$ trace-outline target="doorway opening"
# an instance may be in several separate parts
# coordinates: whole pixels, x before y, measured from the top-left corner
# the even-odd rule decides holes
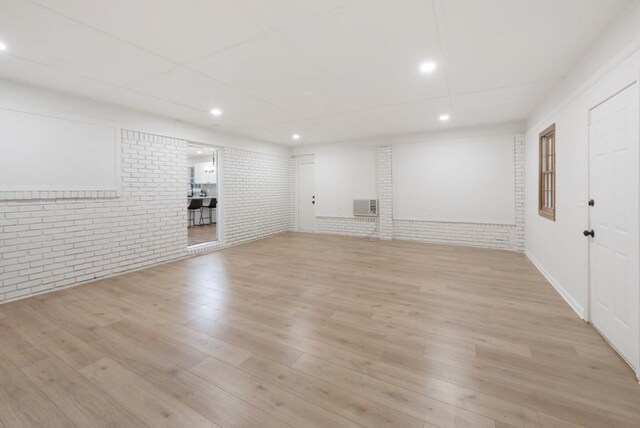
[[[219,232],[218,217],[218,198],[219,194],[218,165],[218,152],[216,148],[190,143],[188,147],[187,158],[187,223],[188,247],[210,243],[217,241]]]

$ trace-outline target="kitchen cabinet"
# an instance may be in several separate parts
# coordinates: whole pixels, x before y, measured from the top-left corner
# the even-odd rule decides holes
[[[194,168],[194,182],[197,184],[216,184],[216,175],[215,167],[213,161],[210,162],[201,162],[195,163]]]

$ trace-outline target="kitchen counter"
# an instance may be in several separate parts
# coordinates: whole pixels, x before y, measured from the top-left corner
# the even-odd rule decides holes
[[[216,223],[217,215],[217,209],[213,208],[211,209],[207,208],[208,203],[207,200],[216,199],[218,198],[214,196],[196,196],[192,197],[187,197],[187,201],[196,200],[203,200],[203,206],[202,210],[197,210],[194,212],[189,214],[189,216],[193,215],[196,226],[200,224],[200,219],[202,218],[204,224]],[[208,218],[211,217],[211,220]]]

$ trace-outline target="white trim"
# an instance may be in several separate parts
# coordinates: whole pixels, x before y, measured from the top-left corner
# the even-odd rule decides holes
[[[587,203],[586,207],[587,211],[587,226],[588,230],[591,230],[591,207],[588,201],[591,200],[591,174],[592,170],[591,163],[591,148],[592,144],[591,137],[591,133],[592,129],[591,124],[591,119],[593,107],[587,111]],[[587,238],[586,245],[587,251],[587,286],[585,315],[584,317],[585,321],[591,323],[591,304],[592,296],[591,265],[591,244]]]
[[[204,146],[215,150],[216,162],[217,164],[215,169],[216,177],[216,197],[217,201],[216,214],[216,240],[190,246],[187,241],[187,251],[189,255],[197,254],[207,252],[214,251],[224,247],[224,202],[222,196],[223,186],[223,173],[222,169],[224,165],[223,157],[224,147],[213,144],[198,142],[187,139],[187,151],[190,144],[194,144],[200,146]],[[188,156],[188,151],[186,155]]]
[[[531,253],[527,250],[525,250],[525,254],[528,258],[553,287],[582,320],[586,321],[585,316],[584,308],[574,299],[571,296],[560,284],[559,282],[548,273]]]
[[[225,243],[220,241],[212,241],[210,242],[188,246],[186,251],[187,251],[188,256],[202,255],[203,254],[220,250],[225,248]]]

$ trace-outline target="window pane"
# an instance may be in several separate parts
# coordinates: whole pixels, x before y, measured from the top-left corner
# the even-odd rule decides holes
[[[538,192],[539,208],[540,214],[552,220],[555,220],[555,173],[556,169],[555,148],[555,123],[539,135],[539,187]]]

